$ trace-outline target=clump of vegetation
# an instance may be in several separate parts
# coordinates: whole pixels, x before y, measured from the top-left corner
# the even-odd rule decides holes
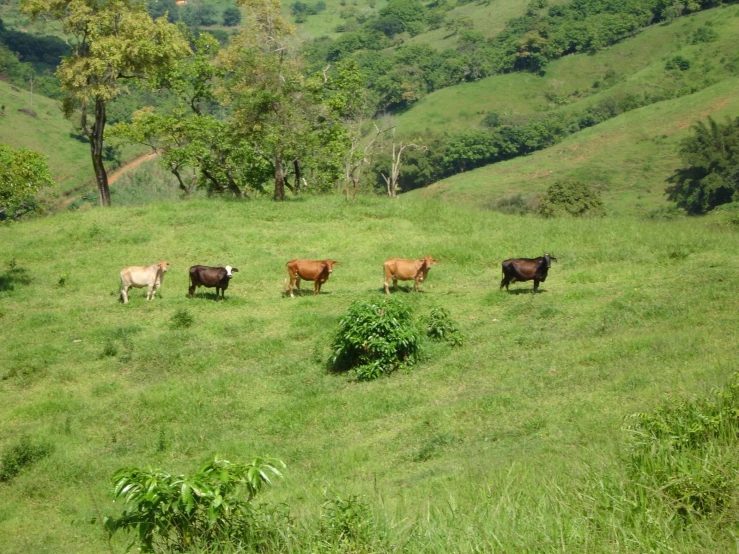
[[[736,496],[739,491],[739,420],[739,373],[735,373],[726,386],[703,398],[681,399],[669,398],[651,412],[634,414],[628,427],[628,470],[632,479],[647,490],[658,490],[679,514],[703,516],[735,506]]]
[[[686,58],[680,55],[676,55],[668,60],[665,65],[665,69],[670,70],[676,69],[681,71],[685,71],[689,69],[691,65],[690,61]]]
[[[344,498],[335,493],[326,492],[324,495],[326,499],[322,507],[320,526],[320,533],[322,540],[331,551],[342,552],[363,552],[368,551],[365,547],[370,544],[375,533],[375,527],[370,508],[364,500],[355,494]]]
[[[16,149],[0,143],[0,217],[18,217],[23,214],[34,209],[35,205],[30,200],[41,188],[54,185],[52,177],[44,155],[22,148]]]
[[[532,210],[530,203],[520,194],[516,194],[511,196],[499,199],[492,207],[495,211],[507,214],[520,215],[524,215],[531,212]]]
[[[24,469],[34,464],[50,454],[53,450],[53,446],[49,443],[41,441],[33,441],[28,435],[24,435],[15,443],[10,445],[5,451],[0,458],[0,482],[5,482],[9,481],[17,475]]]
[[[556,182],[548,188],[540,203],[539,214],[544,217],[555,217],[563,215],[579,216],[605,216],[605,211],[603,203],[598,192],[579,181],[571,180],[565,180]]]
[[[191,327],[194,322],[194,318],[190,311],[186,309],[180,309],[174,313],[170,319],[170,327],[173,329],[186,329]]]
[[[457,324],[451,317],[447,310],[438,306],[431,308],[430,314],[422,318],[422,324],[426,335],[434,340],[441,341],[446,341],[455,347],[460,346],[464,343],[464,336]]]
[[[696,29],[692,36],[691,40],[691,44],[696,44],[713,42],[719,39],[719,35],[713,28],[709,26],[703,26]]]
[[[375,302],[365,301],[355,301],[348,308],[347,315],[342,318],[332,348],[331,364],[336,371],[354,370],[358,380],[371,380],[387,374],[404,365],[413,365],[418,359],[420,335],[413,318],[412,310],[396,297]]]
[[[122,468],[113,477],[114,499],[123,501],[124,509],[119,517],[106,517],[104,523],[110,535],[119,531],[134,532],[143,552],[185,552],[194,546],[218,544],[222,547],[248,542],[257,521],[259,509],[252,504],[253,499],[265,484],[272,485],[272,479],[283,477],[278,468],[285,468],[281,460],[256,458],[251,463],[239,464],[216,458],[193,475],[172,475],[162,470],[142,470],[134,467]]]
[[[683,140],[680,146],[679,153],[685,167],[678,169],[667,181],[673,184],[667,188],[667,197],[690,214],[700,214],[711,210],[720,205],[739,200],[739,116],[734,119],[727,118],[726,124],[718,123],[709,116],[707,123],[699,121],[692,127],[693,135]]]

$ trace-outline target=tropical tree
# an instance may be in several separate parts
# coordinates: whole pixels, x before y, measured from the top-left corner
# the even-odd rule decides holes
[[[569,215],[578,217],[587,216],[605,216],[605,211],[603,203],[598,192],[580,181],[570,180],[562,180],[554,183],[547,190],[540,203],[539,214],[544,217],[555,217],[561,215]]]
[[[164,17],[153,20],[146,10],[145,3],[129,0],[22,0],[21,9],[33,17],[47,17],[61,22],[64,32],[71,37],[71,53],[65,56],[56,73],[66,95],[63,104],[64,115],[71,118],[79,108],[82,131],[90,141],[91,156],[97,182],[100,206],[110,206],[110,195],[107,174],[103,164],[104,138],[107,104],[126,90],[126,82],[144,78],[189,53],[190,48],[176,26],[167,22]]]
[[[54,184],[46,162],[46,158],[40,154],[23,148],[16,149],[4,144],[0,144],[0,217],[5,217],[8,210],[13,210],[30,197],[34,196],[41,188]]]
[[[692,128],[693,134],[682,141],[678,152],[685,166],[677,170],[667,181],[673,184],[666,189],[667,198],[691,214],[704,213],[722,204],[739,200],[739,116],[734,119],[728,118],[725,124],[719,123],[709,117],[707,122],[699,121]]]

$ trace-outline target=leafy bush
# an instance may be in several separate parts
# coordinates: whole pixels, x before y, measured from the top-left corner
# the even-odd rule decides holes
[[[568,214],[574,216],[605,216],[605,210],[598,192],[581,182],[572,180],[565,180],[556,182],[548,188],[540,203],[539,214],[544,217],[554,217]]]
[[[533,211],[530,205],[524,197],[520,194],[516,194],[509,197],[505,197],[498,200],[491,208],[496,211],[507,214],[524,215]]]
[[[23,435],[16,443],[7,448],[0,458],[0,482],[5,482],[10,480],[20,473],[24,469],[34,464],[38,461],[47,456],[53,451],[53,445],[45,442],[34,442],[28,435]]]
[[[365,301],[355,301],[349,307],[346,315],[340,320],[339,329],[333,343],[331,361],[333,368],[338,371],[354,370],[358,380],[371,380],[393,371],[402,365],[412,365],[417,361],[420,338],[418,330],[413,320],[411,309],[396,297],[375,302]]]
[[[235,6],[229,6],[224,10],[223,15],[223,26],[238,26],[241,22],[242,17],[241,12],[239,8]]]
[[[695,30],[692,37],[691,42],[693,44],[707,43],[716,41],[719,37],[718,33],[711,27],[707,26],[703,26]]]
[[[369,506],[360,497],[353,495],[343,498],[336,494],[337,493],[323,493],[326,499],[322,508],[320,527],[321,539],[338,552],[362,552],[367,551],[361,547],[369,544],[374,534],[374,523]]]
[[[689,69],[691,65],[690,61],[684,57],[680,55],[676,55],[670,59],[666,62],[665,68],[669,70],[677,69],[681,71],[685,71]]]
[[[192,314],[186,309],[180,309],[171,316],[170,323],[170,327],[173,329],[185,329],[191,327],[194,322],[194,318]]]
[[[113,477],[114,499],[123,501],[124,509],[119,518],[106,517],[104,523],[111,536],[118,531],[135,532],[143,552],[182,552],[195,545],[203,544],[236,545],[248,539],[261,518],[258,509],[250,503],[265,484],[271,485],[273,477],[283,477],[278,468],[285,466],[280,460],[256,458],[249,464],[237,464],[217,458],[192,475],[172,475],[162,470],[143,470],[131,467],[119,470]]]
[[[437,306],[432,308],[429,314],[422,319],[422,323],[427,336],[434,340],[448,342],[453,346],[461,346],[464,341],[464,336],[455,322],[444,308]]]
[[[651,412],[633,414],[627,427],[628,471],[633,480],[649,490],[659,491],[681,515],[705,515],[730,507],[735,501],[739,486],[739,374],[735,373],[724,388],[714,390],[712,394],[703,398],[681,399],[669,398]]]

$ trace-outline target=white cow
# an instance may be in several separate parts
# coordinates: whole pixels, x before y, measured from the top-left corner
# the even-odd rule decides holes
[[[130,266],[123,269],[120,274],[121,280],[121,298],[124,304],[128,302],[128,292],[131,287],[140,288],[147,287],[147,300],[152,299],[161,286],[164,275],[171,265],[164,260],[160,260],[157,264],[143,267],[139,266]]]

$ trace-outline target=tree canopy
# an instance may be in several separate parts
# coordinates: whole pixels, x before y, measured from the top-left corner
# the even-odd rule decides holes
[[[42,187],[55,185],[46,162],[46,158],[40,154],[23,148],[16,149],[4,144],[0,144],[0,214],[6,214],[8,210],[12,210],[25,200],[34,196]]]

